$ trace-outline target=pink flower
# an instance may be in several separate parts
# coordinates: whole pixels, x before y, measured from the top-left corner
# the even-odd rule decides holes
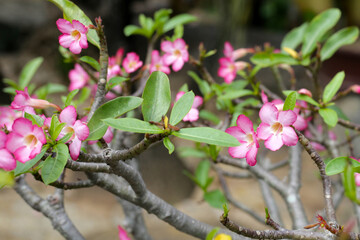
[[[174,42],[168,41],[163,41],[161,44],[161,50],[166,53],[163,56],[163,60],[165,65],[170,66],[168,65],[172,65],[172,67],[173,71],[177,72],[177,71],[181,70],[185,62],[189,61],[189,56],[186,43],[183,39],[179,38],[180,39],[176,39]]]
[[[76,63],[74,69],[70,70],[68,75],[70,80],[69,91],[75,90],[76,89],[80,89],[87,85],[90,79],[89,75],[86,72],[81,66],[81,65]]]
[[[88,33],[88,27],[76,20],[73,20],[72,23],[64,19],[58,19],[56,22],[59,31],[63,33],[59,38],[59,43],[62,47],[67,48],[69,48],[71,52],[75,54],[79,54],[80,53],[82,49],[86,49],[88,46],[87,38],[86,34]]]
[[[81,147],[81,141],[83,141],[87,138],[89,134],[89,130],[86,124],[79,120],[76,120],[77,116],[76,110],[74,106],[71,105],[63,109],[59,116],[60,122],[65,123],[66,123],[65,127],[64,127],[59,135],[58,139],[60,139],[68,133],[72,133],[72,137],[67,141],[70,142],[69,147],[70,155],[73,160],[77,159],[79,155]]]
[[[352,85],[350,88],[352,92],[353,91],[355,93],[360,94],[360,85],[354,84],[356,85]]]
[[[124,49],[123,48],[119,48],[116,53],[115,58],[115,63],[120,66],[121,64],[124,53]]]
[[[9,107],[1,106],[0,107],[0,128],[2,128],[6,127],[7,130],[10,131],[12,130],[12,127],[14,120],[22,116],[22,113],[20,112],[15,111]]]
[[[356,186],[360,186],[360,173],[354,173],[355,175],[355,182]]]
[[[189,112],[183,119],[183,121],[187,121],[192,122],[197,121],[199,118],[199,110],[197,109],[203,102],[203,98],[199,96],[195,96],[193,104]],[[177,93],[176,97],[175,102],[179,100],[185,93],[186,92],[180,91],[182,92]]]
[[[230,58],[224,57],[222,58],[220,58],[219,61],[220,66],[218,70],[218,76],[224,78],[224,81],[229,84],[235,79],[237,72],[238,71],[243,69],[248,65],[246,62],[240,61],[235,62],[235,61]]]
[[[16,167],[16,161],[11,153],[5,148],[5,144],[7,139],[7,135],[4,132],[0,131],[0,168],[5,169],[3,170],[9,171],[14,170]]]
[[[117,62],[116,57],[109,57],[108,64],[107,79],[109,80],[114,77],[116,76],[120,76],[121,74],[121,70],[120,66]]]
[[[241,48],[234,50],[232,46],[229,42],[225,42],[224,44],[224,48],[223,52],[225,57],[230,58],[233,60],[235,60],[243,57],[249,53],[253,53],[254,51],[254,49],[250,48]]]
[[[303,88],[297,91],[299,92],[297,93],[301,94],[306,95],[310,97],[312,97],[312,93],[307,89]]]
[[[36,125],[33,125],[31,121],[27,119],[23,118],[19,118],[14,121],[12,128],[12,132],[8,136],[6,143],[6,147],[10,152],[14,154],[15,159],[23,163],[35,157],[41,151],[42,145],[46,143],[46,138],[44,133],[42,129]]]
[[[129,236],[128,238],[127,232],[119,225],[118,227],[119,233],[119,240],[131,240]]]
[[[143,64],[142,60],[141,62],[138,55],[134,52],[130,52],[129,54],[128,52],[122,64],[124,68],[127,73],[131,73],[134,72],[138,69],[143,65]]]
[[[167,74],[170,74],[170,68],[165,64],[164,59],[164,58],[160,56],[159,51],[155,50],[153,50],[151,56],[151,63],[149,68],[150,74],[155,71],[159,71],[163,72]]]
[[[294,124],[297,118],[296,113],[291,110],[283,111],[278,110],[273,103],[266,103],[260,110],[259,115],[262,122],[259,126],[257,130],[257,134],[260,139],[265,140],[265,147],[273,151],[280,149],[284,144],[288,146],[294,146],[298,142],[298,138],[294,130],[290,125]]]
[[[41,109],[52,107],[56,108],[58,111],[62,111],[60,107],[45,100],[32,98],[29,96],[27,87],[25,87],[24,91],[22,91],[16,90],[17,95],[15,96],[13,101],[11,104],[11,108],[17,110],[23,111],[27,106],[29,107]]]
[[[251,166],[253,166],[257,163],[256,157],[259,146],[259,144],[257,140],[257,136],[253,128],[253,123],[249,119],[249,118],[244,115],[239,115],[237,122],[237,126],[234,126],[227,129],[226,130],[227,133],[237,138],[241,145],[236,147],[230,147],[228,150],[229,154],[234,158],[246,158],[247,163]]]

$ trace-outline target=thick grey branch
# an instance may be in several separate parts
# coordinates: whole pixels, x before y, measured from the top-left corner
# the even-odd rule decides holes
[[[73,224],[71,220],[68,217],[63,206],[62,202],[57,199],[53,197],[46,200],[38,196],[25,181],[24,176],[20,176],[22,177],[17,178],[14,187],[15,190],[25,201],[28,204],[35,210],[41,212],[44,216],[48,217],[51,222],[53,226],[65,239],[72,240],[80,240],[84,239],[83,237]]]

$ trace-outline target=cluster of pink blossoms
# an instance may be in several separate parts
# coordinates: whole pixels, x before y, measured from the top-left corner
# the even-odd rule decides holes
[[[227,129],[226,132],[238,139],[241,145],[236,147],[230,147],[228,151],[231,156],[235,158],[246,158],[247,163],[251,166],[253,166],[257,163],[256,157],[259,146],[259,140],[264,140],[265,147],[273,151],[280,149],[284,144],[288,146],[293,146],[297,144],[298,140],[297,134],[291,126],[294,124],[297,118],[297,114],[293,110],[279,111],[275,104],[269,102],[264,104],[260,110],[259,115],[261,122],[255,133],[252,122],[244,115],[240,115],[237,120],[237,126],[234,126]]]
[[[59,114],[60,123],[67,123],[59,135],[58,140],[67,134],[72,133],[70,139],[68,140],[70,156],[75,161],[78,157],[80,152],[81,142],[85,140],[89,134],[89,130],[85,123],[79,120],[76,120],[77,116],[75,107],[69,106],[61,111],[60,107],[45,100],[37,99],[29,96],[27,88],[23,91],[16,91],[17,93],[10,107],[1,107],[0,118],[0,127],[6,131],[0,131],[0,168],[9,171],[16,169],[16,161],[24,163],[32,159],[38,154],[39,154],[43,145],[46,144],[48,131],[51,122],[51,118],[47,118],[43,115],[39,116],[44,119],[44,123],[42,127],[35,125],[29,120],[23,117],[25,112],[35,115],[34,108],[41,109],[53,107],[62,112]]]
[[[254,49],[250,48],[242,48],[235,50],[234,50],[232,46],[229,42],[225,42],[224,47],[223,54],[224,52],[224,57],[220,58],[219,61],[220,66],[218,70],[218,76],[224,78],[225,83],[226,83],[230,84],[235,78],[238,71],[242,70],[249,65],[247,64],[249,63],[242,61],[236,61],[236,60],[245,56],[246,54],[255,52],[254,51]]]

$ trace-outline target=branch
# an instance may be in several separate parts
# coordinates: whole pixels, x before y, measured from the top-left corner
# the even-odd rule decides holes
[[[360,132],[360,125],[353,123],[347,120],[339,119],[338,118],[338,123],[344,127],[355,130],[356,131]]]
[[[100,69],[99,80],[98,82],[97,89],[94,101],[91,107],[90,111],[88,115],[88,120],[90,120],[96,109],[97,109],[105,102],[106,86],[107,80],[108,58],[108,52],[106,38],[104,32],[104,26],[102,25],[102,21],[100,17],[95,19],[96,25],[96,30],[100,40],[100,57],[99,55]]]
[[[310,232],[305,230],[289,230],[281,228],[278,230],[254,230],[240,226],[235,223],[226,217],[222,215],[220,218],[220,222],[227,228],[232,231],[243,236],[255,239],[296,239],[319,240],[327,240],[330,238],[323,233]]]
[[[25,181],[24,176],[19,176],[21,177],[16,178],[16,184],[14,185],[14,189],[24,200],[28,204],[35,210],[40,212],[50,220],[53,226],[65,239],[72,240],[80,240],[85,239],[76,228],[71,221],[67,215],[65,211],[61,201],[53,197],[46,199],[48,200],[43,199],[37,195]]]
[[[337,226],[335,211],[333,203],[331,186],[331,182],[330,177],[326,175],[325,170],[325,164],[321,157],[320,156],[314,149],[311,145],[308,139],[299,131],[294,128],[299,138],[299,141],[303,146],[317,166],[322,180],[323,186],[323,190],[325,201],[325,208],[327,217],[329,220],[331,224],[336,224]]]
[[[95,163],[79,162],[72,160],[68,160],[66,166],[66,168],[68,168],[74,171],[93,172],[101,172],[110,173],[111,171],[110,167],[104,163]]]

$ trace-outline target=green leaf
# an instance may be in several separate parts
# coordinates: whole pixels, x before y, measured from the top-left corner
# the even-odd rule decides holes
[[[4,83],[8,85],[17,90],[20,90],[20,88],[18,84],[13,80],[8,78],[4,78],[3,81]]]
[[[358,37],[359,33],[359,31],[358,27],[348,27],[340,30],[331,36],[325,43],[320,52],[321,60],[322,61],[324,61],[328,59],[333,56],[334,53],[340,48],[345,45],[351,44],[355,42]]]
[[[306,102],[318,107],[320,106],[319,103],[318,103],[312,98],[306,95],[297,93],[296,96],[297,100],[301,100],[306,101]],[[291,93],[294,92],[290,90],[287,90],[283,91],[283,93],[286,97],[287,96]]]
[[[325,11],[315,17],[310,23],[306,30],[304,37],[302,48],[302,52],[303,58],[304,58],[309,55],[315,50],[317,42],[319,42],[328,30],[335,26],[335,25],[338,21],[340,17],[341,13],[339,9],[332,8]]]
[[[192,91],[185,93],[179,100],[175,102],[174,106],[171,112],[169,122],[171,125],[175,125],[179,123],[189,112],[192,106],[194,101],[195,95]]]
[[[195,172],[195,177],[200,188],[201,187],[205,192],[206,190],[206,188],[205,188],[207,184],[209,176],[208,175],[210,168],[210,162],[207,160],[202,160],[198,165]]]
[[[219,230],[221,228],[215,227],[217,228],[212,229],[207,235],[205,240],[213,240],[216,234]]]
[[[72,101],[75,96],[79,91],[79,89],[74,89],[76,90],[71,91],[66,98],[65,103],[65,107],[69,106],[70,104],[71,106]]]
[[[340,88],[342,84],[345,77],[345,73],[342,71],[343,72],[338,72],[333,78],[326,86],[323,93],[323,102],[326,103],[330,102]]]
[[[217,98],[220,100],[224,100],[235,99],[250,95],[253,95],[253,91],[246,89],[241,89],[239,90],[234,90],[228,91],[224,94],[222,94]]]
[[[13,172],[11,172],[0,169],[0,189],[1,189],[6,186],[10,187],[14,185],[15,181],[15,178]]]
[[[3,92],[11,95],[16,95],[16,89],[15,89],[12,87],[5,87],[7,88],[3,88]]]
[[[123,82],[129,80],[129,78],[117,76],[118,77],[114,77],[109,80],[107,84],[107,89],[109,90],[116,86],[116,85],[120,85]]]
[[[215,208],[222,209],[223,209],[223,205],[226,204],[226,199],[222,192],[221,191],[217,189],[218,190],[209,191],[211,192],[206,192],[204,195],[204,200],[211,206]]]
[[[150,121],[159,122],[162,116],[166,115],[171,103],[171,94],[169,80],[166,74],[159,71],[154,71],[150,76],[147,82],[142,96],[144,100],[142,106],[142,113],[145,121]]]
[[[164,147],[165,146],[168,150],[170,155],[171,154],[172,154],[175,149],[175,146],[174,145],[169,138],[170,137],[165,137],[163,140]]]
[[[40,99],[46,99],[46,98],[49,94],[65,92],[67,91],[67,87],[61,84],[51,83],[49,83],[39,88],[35,91],[35,95]]]
[[[163,29],[163,33],[165,33],[173,29],[178,25],[183,25],[192,22],[196,21],[197,19],[196,17],[189,14],[180,14],[173,17],[164,24]]]
[[[294,110],[296,103],[296,99],[297,93],[294,91],[290,93],[285,100],[283,108],[283,111],[290,110]]]
[[[207,154],[205,152],[198,149],[196,149],[192,147],[179,147],[178,146],[177,151],[182,158],[188,157],[205,158],[207,157]]]
[[[63,171],[69,157],[69,150],[67,146],[63,143],[59,143],[53,147],[53,152],[44,162],[44,164],[41,170],[41,175],[44,183],[47,185],[57,180],[60,176]]]
[[[142,35],[148,38],[148,32],[146,30],[135,25],[129,25],[124,28],[124,35],[128,37],[128,36],[135,35]]]
[[[221,120],[218,117],[218,116],[211,112],[206,110],[200,110],[199,115],[200,118],[210,121],[215,124],[219,124]]]
[[[65,143],[72,137],[73,133],[71,132],[68,133],[56,142],[60,143]]]
[[[324,121],[328,126],[333,127],[337,124],[338,118],[337,112],[332,109],[328,108],[321,108],[320,110],[319,108],[319,113],[321,117],[322,117]]]
[[[325,170],[327,175],[329,176],[341,173],[345,171],[346,167],[348,164],[349,158],[347,157],[338,157],[331,160],[331,161],[326,164],[326,166]]]
[[[300,62],[287,54],[280,53],[264,52],[260,52],[253,55],[250,60],[254,63],[254,64],[259,65],[264,68],[264,67],[268,67],[284,63],[291,65],[298,65],[299,63]]]
[[[356,196],[356,189],[354,173],[352,166],[347,166],[344,172],[343,177],[343,182],[345,193],[346,196],[350,199],[354,201],[357,199]]]
[[[52,141],[55,141],[58,136],[60,133],[62,129],[66,124],[67,123],[60,123],[59,119],[58,119],[57,115],[53,115],[51,121],[49,131],[50,136]]]
[[[19,86],[21,90],[25,90],[23,89],[28,86],[32,78],[42,63],[44,59],[42,57],[38,57],[34,59],[33,59],[27,63],[26,64],[22,70],[20,74],[19,81]]]
[[[56,5],[63,13],[65,19],[69,21],[76,20],[77,20],[86,26],[89,26],[90,24],[94,25],[91,21],[86,15],[77,5],[72,2],[68,0],[47,0],[49,1]],[[97,34],[95,29],[89,29],[87,36],[88,41],[95,46],[100,49],[99,38]]]
[[[84,88],[81,88],[80,93],[76,102],[78,106],[79,105],[83,103],[87,100],[91,93],[91,92],[90,88],[86,87],[82,87]]]
[[[210,144],[227,147],[231,147],[238,146],[240,145],[237,139],[234,137],[230,135],[225,132],[212,128],[206,127],[196,127],[192,128],[184,128],[179,131],[173,132],[171,134],[176,136],[180,138],[194,141],[199,142]]]
[[[42,127],[44,122],[44,118],[43,120],[40,116],[27,113],[28,112],[24,112],[24,117],[32,122],[33,125],[38,125],[36,126]]]
[[[287,47],[294,50],[300,45],[302,41],[307,27],[308,27],[308,23],[305,22],[300,26],[293,29],[288,33],[286,35],[283,40],[281,44],[281,49],[283,49],[285,47]]]
[[[89,120],[87,125],[89,129],[89,136],[86,140],[97,140],[103,137],[106,132],[107,128],[104,122],[100,121],[103,119],[119,117],[125,113],[130,111],[136,108],[141,105],[142,99],[137,97],[127,96],[125,97],[119,97],[107,102],[98,108],[94,113],[91,119]]]
[[[340,119],[341,117],[341,119],[350,121],[350,119],[345,114],[342,110],[342,109],[335,105],[332,105],[327,107],[335,111],[336,111],[337,114]]]
[[[29,169],[33,167],[37,162],[41,160],[41,159],[44,155],[47,150],[48,150],[49,146],[49,145],[45,144],[47,145],[43,145],[41,152],[34,157],[34,158],[24,163],[17,161],[17,165],[14,171],[14,173],[15,177],[25,173],[29,171]]]
[[[189,71],[187,72],[189,76],[193,78],[193,79],[197,84],[199,87],[199,89],[203,96],[204,96],[211,92],[211,89],[208,83],[205,81],[201,79],[200,78],[196,73],[192,71]]]
[[[143,121],[135,118],[122,118],[118,119],[108,118],[102,120],[105,124],[116,129],[124,131],[139,133],[159,134],[164,132],[164,130],[159,127],[155,125],[153,125],[148,122]]]
[[[88,64],[93,67],[96,71],[100,72],[100,65],[98,61],[93,58],[89,56],[83,56],[79,58],[79,60]]]

